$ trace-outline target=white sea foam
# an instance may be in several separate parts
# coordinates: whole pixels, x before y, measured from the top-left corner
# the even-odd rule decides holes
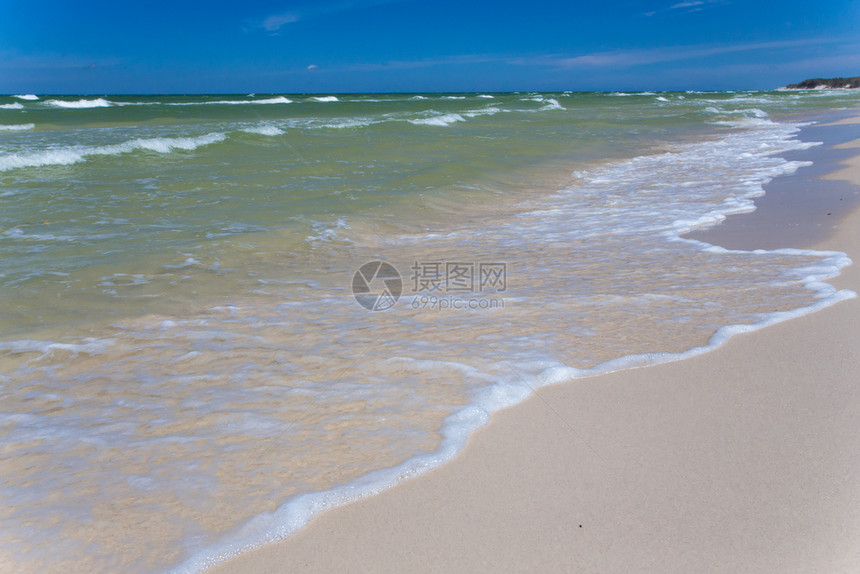
[[[39,100],[39,97],[33,94],[27,94],[23,95],[14,95],[13,97],[23,100],[32,101]]]
[[[222,133],[211,133],[194,137],[158,138],[147,138],[131,140],[120,144],[101,146],[74,146],[20,154],[9,154],[0,156],[0,171],[4,171],[18,168],[47,166],[54,165],[70,165],[84,161],[87,156],[110,156],[123,154],[141,150],[153,151],[159,153],[169,153],[176,149],[187,150],[193,150],[199,147],[222,141],[227,137]]]
[[[176,106],[214,105],[254,105],[259,104],[263,105],[280,104],[288,104],[294,102],[291,100],[283,96],[278,96],[278,97],[255,100],[223,100],[192,102],[174,102],[168,103],[165,105]]]
[[[655,98],[657,101],[663,102],[667,102],[670,101],[666,98],[661,96],[659,96]]]
[[[283,96],[278,96],[278,97],[262,99],[258,100],[254,100],[244,103],[257,104],[287,104],[292,103],[292,100]]]
[[[35,124],[31,123],[28,124],[1,125],[0,126],[0,131],[24,131],[33,129],[35,126]]]
[[[70,165],[78,162],[83,161],[85,154],[80,151],[69,149],[58,149],[24,154],[12,154],[0,156],[0,171],[4,171],[24,167],[36,167],[50,165]]]
[[[58,100],[54,99],[45,101],[45,103],[54,107],[74,109],[97,108],[109,107],[116,104],[102,98],[97,98],[92,100],[82,99],[74,101]]]
[[[402,99],[392,98],[359,98],[355,99],[344,100],[353,103],[377,103],[397,101],[403,101]]]
[[[756,108],[725,110],[719,109],[709,105],[704,111],[715,114],[732,115],[744,115],[748,117],[765,118],[769,116],[769,114],[763,110]]]
[[[285,132],[281,129],[276,126],[269,124],[263,124],[258,126],[246,127],[241,130],[245,132],[269,136],[275,136],[284,134]]]
[[[335,96],[315,96],[311,98],[311,99],[318,102],[335,102],[339,101],[337,97]]]
[[[491,106],[489,107],[469,111],[461,113],[464,116],[470,118],[487,115],[493,115],[502,112],[501,108]]]
[[[340,129],[364,127],[378,123],[380,123],[380,120],[375,120],[368,118],[345,118],[341,119],[336,119],[332,121],[326,121],[314,126],[316,128],[323,128]]]
[[[537,110],[531,110],[534,111],[539,111],[562,110],[566,109],[555,99],[539,95],[531,96],[522,100],[523,101],[532,101],[546,104]]]
[[[189,150],[193,150],[199,147],[222,141],[226,139],[226,135],[222,133],[211,133],[205,135],[193,137],[155,138],[138,139],[116,146],[106,146],[98,149],[105,152],[105,155],[115,155],[121,153],[126,153],[140,149],[145,150],[154,151],[160,153],[171,153],[174,149]]]
[[[18,102],[13,102],[15,103],[5,104],[0,104],[0,109],[10,109],[19,110],[25,108],[22,104]]]
[[[566,109],[555,99],[551,98],[545,98],[546,105],[540,109],[542,111],[557,110],[562,110]]]
[[[769,119],[766,118],[752,117],[745,116],[736,120],[715,120],[708,123],[716,125],[720,125],[739,128],[750,128],[758,126],[766,126],[772,123]]]
[[[426,118],[414,119],[409,119],[408,121],[413,124],[418,125],[441,126],[447,126],[457,122],[467,121],[461,114],[451,113],[453,114],[443,114]]]

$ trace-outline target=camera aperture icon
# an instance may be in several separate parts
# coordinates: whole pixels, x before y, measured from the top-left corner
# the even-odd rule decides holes
[[[361,266],[354,275],[352,285],[352,292],[357,302],[363,307],[372,311],[383,311],[395,306],[402,293],[402,278],[395,267],[385,261],[371,261]]]

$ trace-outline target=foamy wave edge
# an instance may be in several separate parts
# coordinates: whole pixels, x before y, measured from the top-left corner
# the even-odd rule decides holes
[[[32,129],[36,126],[34,125],[36,124],[31,123],[27,124],[0,125],[0,131],[24,131]]]
[[[406,120],[410,123],[416,125],[445,126],[458,122],[466,121],[462,115],[455,113],[450,113],[426,118],[412,119]]]
[[[84,161],[89,156],[111,156],[124,154],[139,150],[146,150],[164,154],[172,152],[176,149],[189,150],[225,140],[227,134],[216,132],[207,134],[193,137],[154,138],[137,139],[118,144],[94,147],[71,147],[62,149],[48,150],[21,155],[15,154],[0,156],[0,172],[18,168],[39,167],[53,165],[70,165]]]
[[[283,104],[293,103],[293,101],[283,96],[278,96],[278,97],[255,100],[221,100],[213,101],[191,102],[175,102],[164,104],[171,106],[184,106],[207,105],[243,105],[258,104],[262,105]]]
[[[115,104],[106,100],[103,98],[97,98],[92,100],[82,99],[74,101],[56,100],[49,100],[45,101],[45,104],[60,108],[77,109],[111,107]]]

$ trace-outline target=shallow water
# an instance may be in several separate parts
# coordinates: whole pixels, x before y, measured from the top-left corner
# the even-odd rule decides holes
[[[0,391],[3,396],[0,567],[16,571],[195,571],[233,553],[292,533],[320,510],[379,490],[450,459],[494,410],[515,404],[542,385],[620,368],[691,356],[733,334],[852,297],[823,283],[849,261],[842,254],[798,250],[737,252],[685,239],[679,234],[749,210],[766,181],[802,167],[779,156],[814,145],[798,141],[796,118],[819,109],[857,106],[854,93],[731,93],[172,96],[0,98]],[[397,272],[375,277],[378,265],[359,267],[384,260]]]

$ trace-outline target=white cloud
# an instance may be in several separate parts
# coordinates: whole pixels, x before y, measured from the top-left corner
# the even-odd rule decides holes
[[[403,1],[405,0],[336,0],[332,1],[318,1],[314,3],[309,3],[298,11],[271,15],[264,19],[258,26],[269,32],[276,32],[284,25],[316,18],[324,17],[329,15],[347,11],[364,9]]]
[[[263,21],[261,25],[264,29],[270,32],[274,32],[278,30],[284,25],[298,21],[298,17],[296,15],[287,13],[288,14],[279,14],[270,16]]]
[[[683,0],[670,6],[664,8],[643,13],[645,17],[652,17],[656,15],[660,15],[673,16],[677,14],[687,14],[704,10],[726,4],[730,0]]]

